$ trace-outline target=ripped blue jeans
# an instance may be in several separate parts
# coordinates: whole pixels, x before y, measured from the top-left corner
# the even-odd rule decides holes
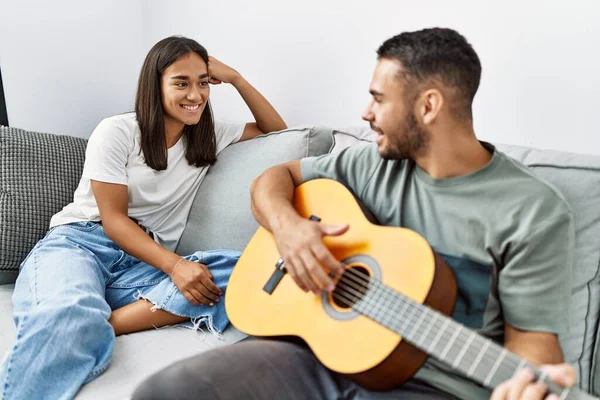
[[[115,341],[114,330],[108,321],[112,311],[142,298],[155,304],[153,309],[162,309],[177,315],[192,318],[185,326],[193,328],[204,326],[214,334],[220,334],[228,324],[223,298],[212,307],[189,303],[165,273],[128,255],[106,236],[101,224],[93,222],[78,222],[55,227],[35,246],[22,264],[13,295],[14,317],[17,339],[0,368],[0,399],[69,399],[74,397],[81,386],[97,377],[109,367]],[[238,251],[217,250],[195,253],[184,258],[207,265],[217,286],[225,290],[232,270],[240,255]]]

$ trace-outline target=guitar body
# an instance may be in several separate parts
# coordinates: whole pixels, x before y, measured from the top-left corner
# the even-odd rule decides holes
[[[369,318],[355,311],[349,304],[339,300],[339,294],[324,293],[320,296],[303,292],[286,273],[271,293],[262,290],[273,274],[279,255],[271,233],[260,227],[245,249],[233,272],[226,292],[225,303],[228,316],[235,327],[246,334],[265,337],[296,336],[304,340],[316,356],[327,368],[346,375],[362,386],[372,390],[386,390],[397,386],[411,377],[427,358],[427,354],[403,340],[401,336]],[[296,188],[294,200],[296,209],[302,217],[318,216],[324,224],[350,224],[348,232],[340,236],[324,238],[324,243],[336,258],[347,265],[360,276],[368,275],[379,279],[382,283],[417,303],[424,304],[448,316],[452,312],[456,297],[456,283],[453,273],[440,256],[435,254],[425,239],[409,229],[379,226],[369,222],[353,195],[340,183],[325,178],[304,183]]]

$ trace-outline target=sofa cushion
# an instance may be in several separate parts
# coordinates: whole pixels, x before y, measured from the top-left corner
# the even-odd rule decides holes
[[[600,393],[600,376],[596,377],[600,355],[595,347],[597,342],[596,337],[600,307],[599,275],[600,255],[600,157],[554,151],[534,149],[519,146],[497,145],[498,149],[529,167],[539,176],[554,185],[565,197],[574,212],[576,236],[576,245],[572,281],[572,296],[569,317],[569,332],[559,338],[567,361],[575,365],[580,377],[580,384],[583,389]]]
[[[251,140],[231,145],[220,153],[218,160],[209,170],[195,197],[185,228],[176,251],[183,255],[192,253],[198,250],[226,248],[242,251],[258,227],[250,208],[250,183],[269,167],[289,161],[328,153],[333,148],[333,130],[319,127],[307,127],[290,129],[259,136]]]
[[[87,140],[68,136],[34,132],[14,128],[0,127],[0,204],[0,284],[7,283],[15,281],[20,263],[39,239],[43,237],[48,228],[51,216],[71,202],[82,172]]]
[[[337,153],[345,148],[356,145],[363,144],[371,144],[375,139],[376,133],[367,127],[348,127],[338,130],[334,130],[334,136],[335,144],[332,153]]]

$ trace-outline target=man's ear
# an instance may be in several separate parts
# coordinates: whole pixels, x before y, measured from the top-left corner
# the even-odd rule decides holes
[[[429,125],[433,123],[440,113],[442,107],[444,102],[444,97],[442,93],[439,89],[433,88],[427,90],[420,95],[418,103],[417,114],[421,120],[424,125]]]

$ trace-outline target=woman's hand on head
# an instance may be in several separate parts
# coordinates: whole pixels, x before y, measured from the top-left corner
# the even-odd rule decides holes
[[[211,84],[229,83],[233,83],[242,76],[236,70],[221,62],[215,58],[211,56],[209,56],[208,66],[209,80]]]

